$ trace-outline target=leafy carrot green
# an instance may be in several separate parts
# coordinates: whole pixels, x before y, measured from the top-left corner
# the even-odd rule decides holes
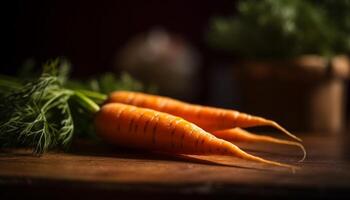
[[[39,154],[51,149],[58,147],[67,148],[72,140],[73,135],[77,137],[86,137],[96,139],[93,124],[88,122],[93,121],[93,115],[99,108],[98,104],[102,104],[107,96],[99,92],[113,90],[120,88],[132,90],[139,90],[143,89],[143,85],[125,73],[119,78],[111,74],[106,74],[94,79],[83,81],[78,81],[73,79],[69,79],[71,68],[70,62],[61,58],[52,60],[44,64],[42,74],[38,76],[33,67],[24,67],[24,71],[29,76],[22,78],[23,74],[19,73],[17,78],[3,75],[0,75],[0,147],[17,146],[33,147],[33,152]],[[93,82],[97,88],[93,89]]]
[[[75,94],[73,91],[63,88],[60,79],[54,66],[56,66],[58,61],[55,60],[46,64],[44,72],[39,79],[28,83],[1,99],[0,106],[0,142],[1,146],[28,146],[33,147],[34,153],[41,153],[53,147],[58,146],[67,147],[71,140],[74,129],[73,121],[71,113],[71,109],[68,103],[68,99]]]

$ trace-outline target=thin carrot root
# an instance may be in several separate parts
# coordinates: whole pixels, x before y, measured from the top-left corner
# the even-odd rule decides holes
[[[260,117],[247,114],[243,113],[239,113],[243,116],[246,116],[241,118],[243,118],[236,127],[245,128],[257,126],[269,126],[275,128],[290,137],[300,142],[302,142],[302,139],[301,139],[288,131],[276,122],[272,120],[267,119]],[[245,118],[247,119],[244,119]]]
[[[260,157],[254,156],[245,152],[246,151],[241,150],[240,148],[233,144],[231,144],[232,146],[232,153],[236,156],[241,158],[245,160],[248,160],[263,163],[272,165],[282,167],[288,168],[293,171],[294,173],[296,169],[299,169],[299,167],[291,165],[278,162],[274,161],[267,160]]]
[[[274,127],[279,130],[281,131],[290,137],[291,137],[296,140],[300,142],[302,142],[302,139],[294,135],[281,126],[276,122],[274,121],[268,120],[270,125],[270,126]]]
[[[278,144],[295,146],[299,147],[302,151],[303,153],[303,157],[298,161],[300,162],[304,161],[306,157],[306,151],[303,145],[302,144],[297,142],[279,139],[272,137],[264,135],[260,135],[254,134],[240,128],[232,128],[234,129],[229,129],[217,131],[214,131],[212,134],[219,138],[229,141],[235,141],[256,142],[265,142]]]

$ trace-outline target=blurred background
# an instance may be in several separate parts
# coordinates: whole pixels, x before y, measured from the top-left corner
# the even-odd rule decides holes
[[[276,120],[289,129],[296,131],[316,131],[324,133],[333,133],[344,132],[349,126],[349,80],[350,70],[348,57],[350,50],[350,1],[283,0],[243,1],[224,0],[216,1],[162,1],[158,0],[138,1],[134,0],[122,1],[69,1],[65,0],[35,1],[13,0],[2,6],[2,45],[1,74],[16,75],[21,66],[30,64],[39,67],[46,60],[60,56],[67,58],[73,65],[72,77],[84,79],[109,71],[118,74],[125,71],[144,84],[155,87],[158,94],[165,95],[196,103],[236,109]]]

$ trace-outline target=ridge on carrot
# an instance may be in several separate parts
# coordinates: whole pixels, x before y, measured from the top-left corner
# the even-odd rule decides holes
[[[218,138],[195,125],[179,117],[149,109],[118,103],[109,103],[101,107],[103,108],[96,114],[95,123],[97,134],[107,142],[117,145],[122,146],[145,149],[174,153],[191,154],[205,154],[228,155],[234,156],[245,160],[258,162],[281,167],[285,167],[294,170],[295,166],[290,165],[268,160],[249,154],[245,152],[233,144],[224,140]]]
[[[290,137],[300,142],[302,141],[301,139],[291,133],[274,121],[260,117],[238,112],[238,111],[191,104],[170,98],[166,97],[147,94],[138,92],[121,91],[117,91],[110,94],[106,102],[114,102],[128,104],[140,107],[148,108],[182,117],[183,118],[197,125],[205,130],[210,132],[238,127],[244,128],[258,126],[271,126],[281,131]]]

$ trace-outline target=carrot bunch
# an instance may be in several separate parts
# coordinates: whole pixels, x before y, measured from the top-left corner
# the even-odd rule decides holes
[[[209,107],[191,104],[165,97],[126,91],[111,92],[109,96],[93,91],[74,87],[74,82],[68,82],[67,72],[69,65],[61,60],[57,59],[44,64],[41,76],[28,81],[19,80],[7,77],[0,77],[0,148],[7,147],[32,147],[34,154],[41,154],[51,149],[58,148],[68,148],[75,135],[89,126],[91,118],[94,118],[97,134],[108,142],[123,146],[165,152],[187,154],[210,154],[229,155],[244,159],[283,167],[294,168],[293,166],[260,158],[249,154],[237,147],[233,142],[242,141],[253,143],[266,142],[300,147],[304,154],[302,161],[306,155],[304,147],[300,144],[301,140],[286,130],[274,121],[232,110]],[[273,126],[296,141],[283,140],[267,136],[252,134],[240,128],[253,127],[254,126]]]
[[[95,117],[95,125],[98,135],[110,143],[122,146],[165,152],[187,154],[204,154],[231,155],[243,159],[278,166],[286,167],[294,169],[294,166],[268,160],[246,153],[234,144],[235,141],[256,142],[267,142],[279,144],[296,146],[301,148],[304,154],[302,160],[304,160],[306,153],[304,147],[300,144],[301,139],[290,133],[274,121],[232,110],[209,107],[191,104],[179,101],[171,98],[135,92],[123,91],[118,91],[110,94],[105,103]],[[273,126],[298,142],[279,139],[267,136],[253,134],[240,128],[253,127],[254,126]]]

